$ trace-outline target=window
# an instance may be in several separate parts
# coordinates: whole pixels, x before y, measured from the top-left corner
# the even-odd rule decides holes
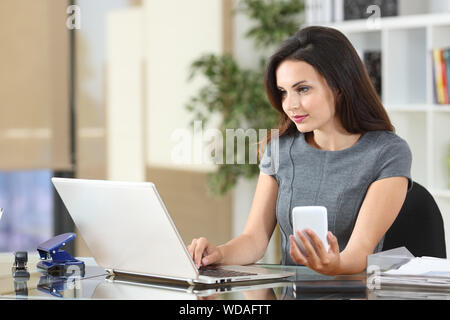
[[[0,221],[0,252],[25,251],[34,251],[39,244],[49,239],[53,234],[53,187],[51,183],[52,171],[46,170],[31,170],[27,171],[22,171],[0,172],[0,206],[5,210]]]

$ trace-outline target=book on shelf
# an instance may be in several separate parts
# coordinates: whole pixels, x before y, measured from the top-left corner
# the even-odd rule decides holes
[[[398,0],[305,0],[305,8],[306,22],[308,25],[332,23],[333,22],[340,22],[344,20],[365,19],[370,17],[375,13],[368,9],[375,4],[379,9],[380,17],[398,16]]]
[[[450,95],[449,81],[450,71],[450,48],[435,48],[432,50],[433,72],[433,88],[435,103],[448,105],[450,103],[449,99]]]
[[[363,61],[365,65],[370,79],[380,98],[382,97],[382,73],[381,50],[368,50],[363,52]]]
[[[305,0],[305,10],[306,22],[308,25],[323,24],[337,22],[341,22],[345,20],[362,19],[370,17],[372,13],[367,12],[368,7],[374,4],[380,6],[380,11],[382,16],[387,16],[396,15],[397,11],[397,0],[385,0],[387,1],[379,0]]]
[[[368,8],[373,5],[377,6],[380,10],[380,17],[398,16],[398,0],[344,0],[344,20],[365,19],[369,18],[374,13],[368,12]]]
[[[447,88],[447,97],[449,101],[450,99],[450,48],[449,48],[443,51],[443,60],[445,63],[446,80]],[[450,103],[448,100],[446,104]]]

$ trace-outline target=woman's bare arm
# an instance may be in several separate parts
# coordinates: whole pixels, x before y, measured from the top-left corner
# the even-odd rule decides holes
[[[372,183],[367,192],[359,212],[353,232],[346,247],[341,253],[341,263],[339,273],[344,274],[352,274],[361,272],[367,267],[367,256],[373,253],[376,246],[391,226],[399,213],[406,197],[408,183],[408,179],[404,177],[392,177],[379,180]]]
[[[213,264],[242,265],[254,263],[263,257],[276,224],[276,204],[278,193],[278,184],[274,178],[263,173],[260,173],[254,197],[246,225],[241,235],[224,244],[217,247],[212,244],[205,238],[193,239],[188,249],[198,267],[205,265]]]
[[[276,205],[278,194],[278,184],[274,178],[263,173],[260,173],[253,201],[246,225],[241,235],[235,238],[223,245],[218,247],[222,252],[224,259],[220,263],[227,264],[234,264],[241,265],[255,263],[263,257],[273,232],[276,225]]]

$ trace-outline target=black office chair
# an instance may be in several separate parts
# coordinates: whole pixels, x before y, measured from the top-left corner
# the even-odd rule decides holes
[[[431,194],[422,186],[414,181],[412,189],[408,192],[404,203],[398,216],[391,227],[386,234],[383,246],[383,251],[404,246],[416,257],[427,256],[446,258],[446,248],[443,221],[440,210]]]

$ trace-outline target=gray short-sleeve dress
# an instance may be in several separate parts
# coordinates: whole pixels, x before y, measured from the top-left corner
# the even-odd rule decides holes
[[[375,181],[385,178],[399,176],[407,177],[409,181],[408,191],[412,188],[411,169],[412,155],[407,142],[391,131],[371,131],[364,134],[352,147],[338,151],[328,151],[316,149],[308,144],[305,139],[305,135],[299,132],[293,136],[286,135],[270,142],[267,146],[259,166],[260,170],[264,173],[273,176],[279,184],[276,212],[277,219],[281,232],[281,240],[282,264],[291,265],[295,264],[289,253],[290,248],[289,235],[293,233],[292,220],[292,209],[297,206],[326,206],[328,213],[328,228],[337,238],[341,252],[345,248],[349,240],[355,224],[357,216],[370,184]],[[374,252],[381,251],[384,237],[377,246]]]

